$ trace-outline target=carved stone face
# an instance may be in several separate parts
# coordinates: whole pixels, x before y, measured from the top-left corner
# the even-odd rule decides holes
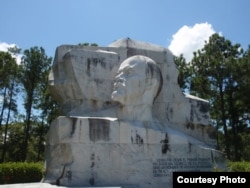
[[[132,57],[127,59],[121,64],[116,76],[115,79],[113,90],[111,97],[113,101],[115,101],[119,102],[124,105],[137,105],[142,103],[141,99],[145,92],[147,87],[147,83],[146,68],[147,65],[145,59],[144,59],[140,56],[135,56],[137,57]],[[152,96],[148,96],[152,98],[154,97]]]

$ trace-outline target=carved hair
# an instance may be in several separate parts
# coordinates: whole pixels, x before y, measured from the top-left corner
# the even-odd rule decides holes
[[[163,83],[163,79],[161,71],[158,65],[151,59],[147,58],[146,60],[145,58],[147,66],[146,67],[146,77],[151,79],[154,78],[158,81],[158,88],[156,93],[154,97],[154,102],[155,100],[159,94],[162,88]]]
[[[157,64],[151,61],[147,61],[146,72],[146,73],[147,78],[151,78],[151,79],[153,78],[157,79],[158,83],[158,88],[156,93],[154,97],[154,102],[155,100],[159,94],[162,88],[163,82],[162,74],[160,69]]]

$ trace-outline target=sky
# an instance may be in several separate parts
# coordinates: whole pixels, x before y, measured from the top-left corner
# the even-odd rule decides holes
[[[0,0],[0,51],[6,51],[8,47],[17,46],[23,50],[36,46],[44,48],[47,55],[53,58],[55,54],[56,47],[65,44],[96,43],[100,46],[107,46],[116,40],[128,37],[132,39],[146,42],[162,46],[170,49],[174,55],[179,55],[182,53],[187,60],[192,59],[192,52],[202,48],[204,44],[213,33],[219,33],[234,44],[239,43],[246,50],[250,42],[250,0],[211,0],[207,1],[199,0]]]

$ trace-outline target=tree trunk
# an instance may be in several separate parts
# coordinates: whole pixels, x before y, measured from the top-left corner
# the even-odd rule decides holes
[[[222,118],[223,128],[225,141],[225,145],[226,155],[229,160],[230,158],[230,149],[228,139],[228,134],[226,120],[225,109],[224,94],[222,89],[222,85],[221,84],[219,88],[220,92],[220,100],[221,108]]]
[[[3,145],[3,150],[2,155],[1,162],[4,162],[5,158],[5,156],[7,149],[7,144],[8,128],[11,109],[12,101],[13,94],[14,84],[14,80],[11,85],[10,92],[10,97],[8,107],[8,111],[6,123],[5,130]]]
[[[4,162],[5,158],[5,156],[7,149],[7,143],[8,129],[10,114],[11,109],[12,95],[9,102],[8,113],[6,122],[5,131],[3,144],[3,148],[1,162]]]
[[[31,117],[32,104],[33,96],[33,89],[32,92],[28,97],[28,100],[26,112],[26,123],[24,135],[25,133],[25,135],[23,147],[24,147],[23,150],[23,161],[25,161],[27,157],[28,147],[28,143],[30,135],[30,131]]]
[[[4,90],[3,103],[1,111],[0,120],[0,128],[2,126],[3,116],[5,108],[5,100],[7,91],[7,87],[6,86]]]

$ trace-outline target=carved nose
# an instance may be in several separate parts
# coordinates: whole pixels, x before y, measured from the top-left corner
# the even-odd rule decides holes
[[[114,88],[115,88],[119,85],[123,85],[124,87],[125,83],[125,80],[126,82],[125,78],[124,78],[120,76],[118,78],[117,76],[114,82]]]
[[[119,83],[124,83],[125,81],[126,80],[122,77],[120,77],[115,81]]]

